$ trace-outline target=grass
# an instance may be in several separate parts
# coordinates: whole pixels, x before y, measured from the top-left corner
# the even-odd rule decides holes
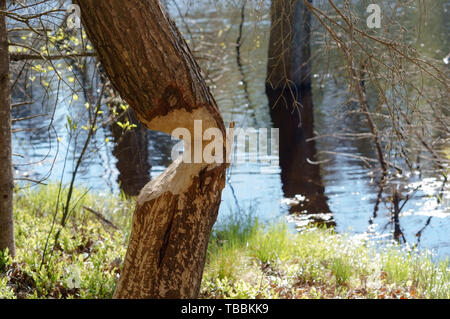
[[[234,218],[228,218],[226,224],[217,225],[211,235],[200,298],[450,298],[450,278],[448,260],[437,263],[431,261],[429,254],[405,250],[395,246],[382,248],[370,243],[347,236],[337,234],[330,229],[308,229],[300,233],[291,233],[286,223],[262,224],[247,214],[235,214]],[[82,189],[76,189],[73,210],[67,226],[62,230],[56,245],[55,240],[60,214],[55,215],[58,188],[55,184],[39,188],[24,190],[17,193],[15,199],[15,212],[17,256],[13,261],[6,253],[0,253],[0,298],[111,298],[126,249],[134,203],[126,199],[105,194],[88,194]],[[118,227],[117,229],[99,219],[92,211],[100,213]],[[48,246],[45,255],[43,248]]]
[[[130,217],[134,203],[118,198],[97,194],[86,194],[86,190],[76,189],[73,197],[75,204],[68,224],[63,230],[58,226],[62,216],[60,212],[55,216],[55,209],[57,202],[58,186],[50,185],[36,190],[30,189],[19,192],[15,197],[15,205],[16,259],[10,262],[6,275],[9,280],[8,288],[0,288],[0,291],[12,290],[18,298],[110,298],[115,287],[115,283],[118,276],[120,261],[125,253],[131,221]],[[108,225],[103,223],[83,206],[101,213],[115,224],[120,225],[123,231],[118,231]],[[59,241],[55,245],[55,234],[60,230]],[[66,190],[63,190],[61,198],[65,198]],[[44,256],[46,243],[48,247]]]

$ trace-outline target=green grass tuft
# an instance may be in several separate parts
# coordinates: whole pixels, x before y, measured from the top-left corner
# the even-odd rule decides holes
[[[331,229],[308,229],[300,233],[293,233],[283,221],[266,226],[247,214],[236,214],[224,223],[216,226],[211,235],[201,292],[201,298],[450,298],[449,261],[433,262],[429,254],[406,251],[400,247],[382,248],[356,238],[337,234]],[[13,260],[5,253],[0,253],[0,298],[111,298],[125,253],[130,230],[134,202],[121,197],[90,193],[83,189],[76,189],[68,223],[64,229],[58,228],[66,191],[62,190],[58,200],[59,187],[55,184],[34,189],[22,190],[15,195],[15,212],[17,255]],[[90,210],[100,213],[118,227],[118,230],[98,218]],[[60,230],[59,240],[55,245],[55,234]]]

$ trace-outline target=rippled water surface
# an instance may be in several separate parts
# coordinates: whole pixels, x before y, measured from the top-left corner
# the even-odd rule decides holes
[[[379,188],[367,165],[357,159],[334,154],[343,153],[374,157],[373,146],[366,140],[338,140],[329,138],[316,140],[315,149],[322,163],[315,174],[319,184],[314,199],[300,177],[306,172],[298,171],[283,175],[280,167],[261,172],[262,163],[234,164],[230,167],[220,212],[219,219],[226,218],[231,212],[252,210],[260,219],[271,220],[288,215],[295,226],[301,227],[312,220],[336,225],[336,231],[380,237],[392,238],[393,229],[390,212],[390,204],[382,201],[375,215],[374,210]],[[235,45],[241,21],[240,8],[237,4],[220,5],[213,1],[178,1],[178,8],[169,2],[169,9],[192,48],[208,80],[226,123],[234,120],[239,127],[269,128],[273,126],[265,86],[267,52],[270,24],[268,5],[247,8],[243,31],[240,66],[237,61]],[[84,115],[84,101],[81,95],[79,101],[73,101],[73,95],[70,91],[47,97],[41,86],[33,88],[34,104],[15,112],[16,117],[42,113],[51,113],[57,103],[55,119],[52,128],[48,130],[48,117],[33,119],[32,124],[40,129],[15,134],[14,151],[25,157],[15,157],[17,177],[37,179],[47,176],[50,181],[68,181],[74,166],[74,159],[82,148],[83,135],[74,147],[65,126],[67,114],[82,119]],[[421,183],[422,187],[406,205],[400,217],[400,225],[409,244],[417,243],[416,234],[423,229],[420,246],[434,249],[440,257],[450,256],[450,215],[448,186],[444,185],[441,177],[434,176],[431,168],[421,175],[415,173],[404,177],[402,192],[405,196]],[[345,89],[338,85],[321,65],[313,62],[314,78],[325,79],[314,83],[312,98],[314,113],[314,130],[320,134],[329,134],[339,129],[350,128],[355,131],[366,131],[356,117],[344,120],[337,116],[340,105],[345,102]],[[118,182],[119,173],[111,130],[106,125],[96,136],[92,149],[83,164],[76,184],[87,186],[98,191],[119,191]],[[170,155],[172,144],[169,137],[153,132],[147,132],[149,157],[152,178],[162,172],[171,162]],[[433,26],[435,40],[427,47],[439,56],[449,50],[446,34],[450,31],[447,24]],[[441,192],[443,200],[439,203],[435,196]],[[20,92],[15,92],[14,99],[21,100]],[[18,123],[14,128],[19,129],[25,124]],[[386,199],[390,190],[384,191]],[[93,69],[87,65],[86,70]]]

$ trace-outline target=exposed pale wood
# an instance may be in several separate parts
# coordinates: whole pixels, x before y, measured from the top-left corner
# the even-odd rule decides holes
[[[181,127],[189,129],[193,137],[195,120],[202,120],[203,131],[209,128],[217,128],[225,135],[225,128],[216,104],[186,43],[160,3],[155,0],[75,0],[81,7],[82,21],[106,72],[114,87],[135,112],[139,120],[148,128],[168,133]],[[115,298],[194,298],[198,295],[205,261],[207,245],[212,227],[216,219],[221,199],[221,192],[225,184],[225,174],[226,164],[187,164],[178,160],[157,178],[146,185],[140,194],[133,218],[133,226],[128,249],[115,294]],[[195,139],[184,141],[193,145]]]

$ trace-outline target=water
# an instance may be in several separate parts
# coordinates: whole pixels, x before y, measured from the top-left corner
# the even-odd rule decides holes
[[[389,204],[383,201],[374,217],[374,211],[379,189],[376,176],[371,175],[371,169],[360,160],[324,152],[346,153],[374,158],[373,145],[367,140],[338,140],[329,138],[316,140],[315,144],[293,144],[294,151],[282,154],[287,164],[281,159],[279,168],[263,174],[259,163],[233,164],[229,170],[226,186],[223,192],[219,219],[226,219],[229,214],[251,210],[261,219],[268,221],[289,216],[293,226],[301,227],[313,220],[335,226],[337,231],[379,238],[392,238],[393,234]],[[269,107],[270,102],[265,92],[266,63],[270,23],[268,3],[249,7],[246,11],[241,52],[241,68],[237,63],[235,46],[240,22],[240,2],[223,5],[217,1],[195,1],[179,1],[179,9],[169,2],[169,9],[188,40],[204,71],[226,123],[235,120],[237,127],[270,127],[274,126]],[[54,113],[54,120],[49,116],[16,123],[14,129],[32,127],[41,129],[14,133],[14,152],[21,155],[14,157],[17,178],[68,182],[85,138],[85,130],[77,137],[71,136],[66,126],[68,113],[82,123],[86,122],[87,116],[84,104],[90,98],[74,84],[78,100],[74,101],[74,93],[65,86],[59,95],[51,94],[47,96],[43,87],[35,79],[27,94],[14,90],[14,101],[33,100],[33,104],[14,110],[14,118],[44,113]],[[416,234],[423,228],[420,245],[434,250],[439,257],[450,256],[450,210],[447,204],[450,196],[446,185],[441,205],[436,198],[442,185],[441,177],[428,173],[422,176],[414,174],[405,179],[404,196],[421,182],[424,186],[405,206],[400,218],[400,226],[409,244],[417,243]],[[76,183],[96,191],[119,191],[118,180],[117,149],[106,113],[101,119],[102,124],[82,165]],[[320,64],[314,64],[313,72],[328,80],[314,83],[311,102],[314,112],[314,131],[326,134],[341,128],[350,128],[355,131],[364,131],[358,118],[339,119],[339,107],[345,102],[345,87],[340,87],[326,72]],[[147,132],[150,174],[153,179],[171,163],[170,153],[174,140],[156,132]],[[302,161],[319,152],[319,159],[328,161],[318,166],[300,166],[288,167],[288,163]],[[446,41],[434,41],[430,50],[443,52],[449,47]],[[46,76],[54,92],[58,87],[50,70]],[[90,75],[94,69],[92,61],[84,66]],[[184,14],[189,6],[189,14],[180,20],[180,12]],[[384,189],[384,198],[388,196],[390,189]],[[95,84],[90,94],[95,95]],[[83,70],[76,70],[81,77]],[[140,169],[135,174],[144,174]]]

